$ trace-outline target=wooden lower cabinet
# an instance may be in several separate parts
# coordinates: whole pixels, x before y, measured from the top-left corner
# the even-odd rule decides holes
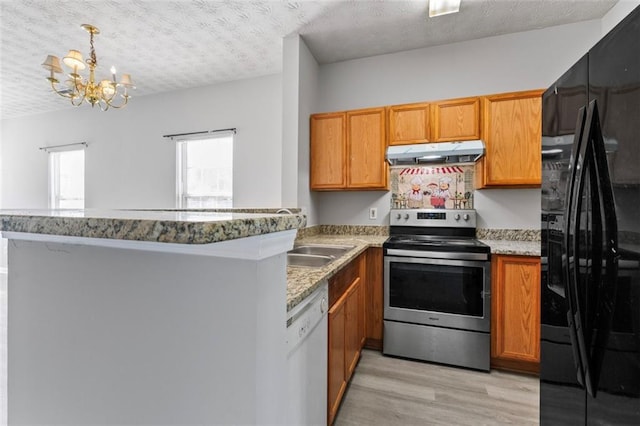
[[[360,326],[360,311],[362,310],[361,301],[361,281],[359,277],[352,285],[347,292],[344,302],[345,306],[345,328],[344,332],[345,340],[345,355],[346,376],[345,378],[347,382],[351,379],[359,358],[362,346],[362,342]]]
[[[351,378],[358,362],[365,338],[365,297],[366,253],[358,257],[329,280],[329,297],[330,305],[328,323],[328,404],[328,424],[332,424],[339,407],[348,382]]]
[[[540,258],[527,256],[492,255],[492,310],[491,333],[491,367],[531,373],[539,373],[540,349]]]
[[[366,330],[365,333],[365,346],[371,349],[382,350],[383,328],[383,250],[379,247],[373,247],[368,249],[366,261],[366,279],[364,283],[365,309],[364,308]]]
[[[345,339],[345,303],[344,298],[341,298],[330,308],[328,321],[329,325],[328,340],[328,423],[331,424],[336,414],[346,387],[347,382],[345,374]]]

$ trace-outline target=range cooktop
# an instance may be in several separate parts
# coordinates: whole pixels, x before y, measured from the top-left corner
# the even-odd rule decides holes
[[[490,248],[475,238],[476,214],[475,210],[448,210],[426,209],[400,210],[394,208],[390,213],[390,238],[382,245],[386,249],[394,249],[434,251],[490,253]]]
[[[490,247],[486,245],[474,238],[470,237],[452,237],[440,236],[418,235],[393,235],[383,245],[384,248],[412,250],[447,251],[490,253]]]

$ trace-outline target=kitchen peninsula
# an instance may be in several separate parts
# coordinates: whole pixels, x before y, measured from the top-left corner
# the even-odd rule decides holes
[[[286,327],[286,253],[293,245],[297,229],[305,225],[305,216],[296,214],[141,210],[41,210],[37,211],[0,211],[0,231],[8,241],[8,384],[9,424],[238,424],[283,424],[285,415]]]

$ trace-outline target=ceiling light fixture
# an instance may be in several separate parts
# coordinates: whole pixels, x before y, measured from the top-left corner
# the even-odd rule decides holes
[[[103,112],[111,108],[122,108],[127,104],[130,97],[127,89],[135,89],[129,74],[123,74],[119,84],[116,79],[116,67],[111,67],[111,80],[106,79],[96,82],[95,77],[95,70],[98,65],[93,42],[94,35],[100,32],[98,28],[88,24],[80,26],[90,34],[90,58],[83,62],[82,54],[76,50],[69,50],[68,54],[61,61],[73,71],[69,75],[69,79],[65,81],[67,87],[59,88],[55,87],[59,83],[54,74],[63,72],[58,56],[48,55],[42,66],[50,72],[49,81],[55,93],[70,100],[73,106],[79,106],[85,101],[93,107],[97,104]],[[78,72],[85,69],[85,61],[89,68],[89,74],[88,79],[83,78]],[[123,99],[117,106],[114,102],[118,94]]]
[[[429,0],[429,17],[434,17],[459,12],[461,0]]]

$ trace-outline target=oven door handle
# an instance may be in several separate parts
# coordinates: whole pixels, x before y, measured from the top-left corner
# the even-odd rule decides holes
[[[425,251],[419,250],[386,249],[386,255],[393,256],[411,257],[420,258],[449,259],[447,260],[476,260],[481,261],[490,259],[488,253],[452,252]]]

